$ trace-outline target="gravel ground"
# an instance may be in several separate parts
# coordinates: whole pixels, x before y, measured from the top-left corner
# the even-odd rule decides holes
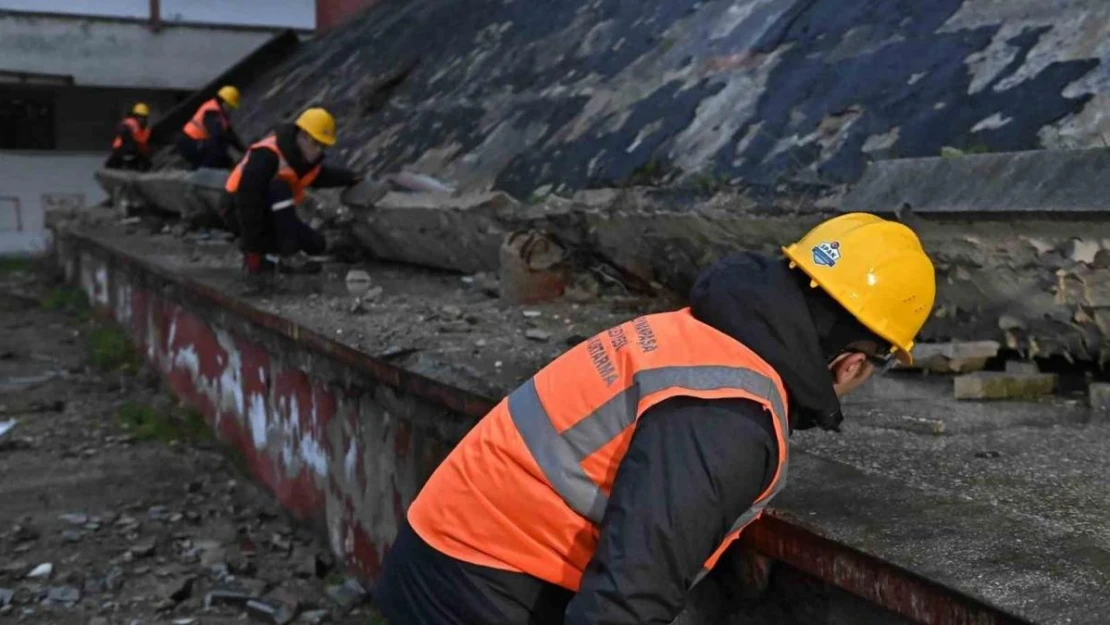
[[[207,435],[197,417],[160,391],[157,378],[138,367],[120,333],[91,319],[72,291],[56,288],[40,275],[7,266],[0,267],[0,622],[48,624],[112,625],[241,623],[246,618],[273,623],[375,623],[375,618],[358,583],[344,578],[316,534],[294,526],[267,496],[241,475]]]

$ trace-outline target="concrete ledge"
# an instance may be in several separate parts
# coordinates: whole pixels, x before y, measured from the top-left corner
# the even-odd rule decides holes
[[[366,579],[374,579],[406,507],[432,469],[471,425],[493,404],[491,400],[390,366],[203,284],[180,277],[92,238],[66,233],[59,237],[56,254],[69,279],[81,286],[94,302],[128,329],[150,363],[162,373],[178,396],[199,408],[222,440],[241,451],[250,471],[295,515],[326,530],[333,550]],[[1056,622],[1050,611],[1015,604],[1028,621],[972,597],[982,593],[981,580],[958,578],[963,592],[908,571],[906,565],[942,580],[947,573],[897,549],[901,542],[875,541],[810,513],[836,508],[842,523],[857,528],[919,514],[915,491],[899,484],[887,486],[904,494],[888,502],[879,498],[845,508],[843,500],[825,501],[839,480],[824,461],[802,453],[795,464],[798,477],[794,494],[747,534],[748,543],[805,572],[922,624],[963,623],[986,624]],[[1022,562],[1020,545],[998,545],[996,556]],[[874,493],[883,492],[884,485],[858,473],[850,478]],[[955,555],[965,549],[958,543],[948,546]],[[980,536],[967,534],[968,550]],[[1077,617],[1072,624],[1096,622]]]
[[[1110,148],[1078,150],[1043,150],[1023,152],[878,161],[871,163],[844,203],[844,210],[889,213],[907,204],[916,212],[926,214],[955,213],[1079,213],[1092,215],[1110,213],[1110,179],[1104,174],[1110,167]]]

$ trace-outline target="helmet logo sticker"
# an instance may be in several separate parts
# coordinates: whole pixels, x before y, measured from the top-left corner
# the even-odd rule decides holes
[[[838,241],[823,242],[812,248],[812,257],[815,264],[831,268],[835,266],[841,256],[839,249],[840,245]]]

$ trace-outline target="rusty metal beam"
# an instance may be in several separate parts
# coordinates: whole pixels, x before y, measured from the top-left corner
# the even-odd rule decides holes
[[[832,540],[772,511],[745,531],[742,541],[756,550],[856,596],[922,625],[1034,625],[1028,621],[994,608],[974,598],[871,555]],[[246,302],[131,255],[104,242],[77,233],[60,233],[59,237],[70,249],[98,256],[111,264],[121,265],[140,275],[140,280],[158,288],[179,291],[181,305],[214,305],[267,330],[322,354],[404,394],[473,418],[479,418],[495,405],[495,400],[415,374],[367,355],[281,317],[259,310]]]

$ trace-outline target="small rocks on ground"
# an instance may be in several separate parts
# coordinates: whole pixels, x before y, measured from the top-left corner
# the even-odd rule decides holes
[[[50,605],[61,605],[72,606],[81,600],[81,591],[77,588],[68,586],[50,587],[43,603]]]
[[[76,513],[71,513],[69,514],[64,514],[59,517],[62,520],[72,525],[84,525],[90,521],[88,515]]]
[[[29,579],[42,579],[49,578],[53,572],[53,563],[42,563],[30,571],[26,576]]]
[[[356,579],[352,578],[347,578],[340,584],[332,586],[327,589],[327,593],[330,599],[334,602],[345,612],[350,610],[364,602],[368,599],[368,593]]]
[[[549,332],[534,328],[526,330],[524,334],[527,339],[539,342],[543,342],[547,341],[551,338],[551,334]]]

